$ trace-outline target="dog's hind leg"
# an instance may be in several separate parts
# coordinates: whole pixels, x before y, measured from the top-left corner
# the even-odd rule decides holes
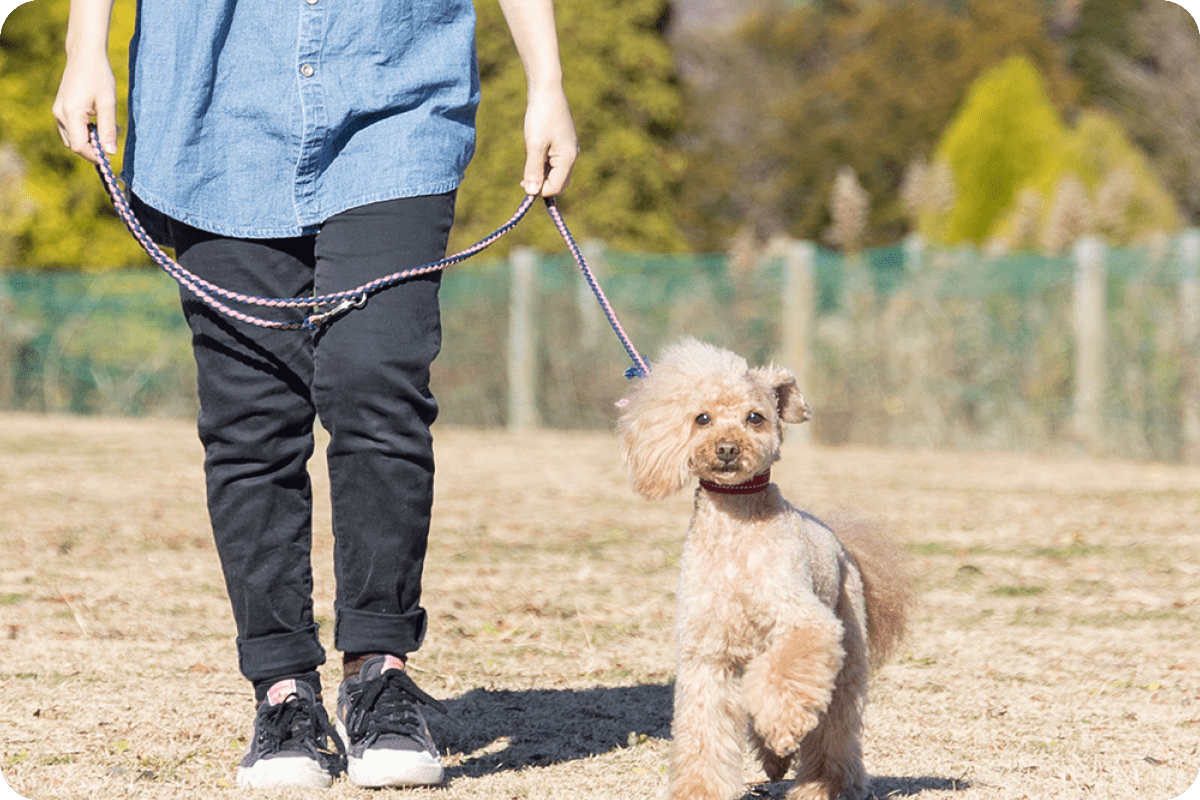
[[[743,692],[754,730],[770,750],[782,757],[796,752],[802,739],[817,727],[831,700],[844,654],[841,643],[842,627],[834,616],[821,607],[807,624],[796,625],[778,636],[767,651],[750,662],[743,676]]]
[[[787,800],[860,800],[866,796],[868,778],[863,766],[859,735],[861,730],[861,713],[852,700],[835,695],[828,717],[803,741],[797,760],[799,765],[794,783],[786,795]]]
[[[742,744],[746,718],[736,687],[735,678],[728,668],[704,662],[681,663],[676,678],[669,771],[669,800],[731,800],[742,793]]]

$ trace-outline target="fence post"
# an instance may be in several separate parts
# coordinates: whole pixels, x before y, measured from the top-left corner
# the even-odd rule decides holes
[[[784,273],[782,307],[780,363],[792,370],[802,391],[809,387],[812,376],[812,344],[816,309],[815,264],[816,246],[812,242],[788,240],[782,246]]]
[[[1074,429],[1081,442],[1093,453],[1101,451],[1103,440],[1103,411],[1106,381],[1105,344],[1106,289],[1105,244],[1099,237],[1085,236],[1076,243],[1074,250],[1075,270],[1074,293],[1075,379],[1074,396]]]
[[[902,245],[904,256],[904,263],[906,271],[912,276],[923,272],[925,248],[925,238],[916,232],[904,238]]]
[[[510,256],[511,280],[509,315],[508,381],[509,386],[508,429],[513,432],[527,432],[538,428],[536,405],[536,353],[534,333],[531,322],[531,311],[537,255],[536,251],[529,247],[513,248]]]
[[[1186,463],[1200,464],[1200,229],[1192,228],[1181,234],[1178,243],[1178,256],[1181,269],[1179,294],[1181,329],[1182,381],[1181,391],[1183,458]]]

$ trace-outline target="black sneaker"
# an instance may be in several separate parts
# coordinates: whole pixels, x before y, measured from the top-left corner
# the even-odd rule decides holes
[[[274,683],[256,714],[253,738],[237,772],[236,784],[243,788],[327,788],[344,768],[344,750],[323,706],[317,702],[314,690],[306,682],[290,679]]]
[[[348,758],[347,774],[351,783],[363,788],[439,785],[443,778],[443,766],[418,704],[423,704],[446,714],[444,706],[417,687],[404,669],[404,663],[394,656],[380,655],[368,659],[363,665],[359,676],[342,681],[337,706],[337,729],[344,742]]]

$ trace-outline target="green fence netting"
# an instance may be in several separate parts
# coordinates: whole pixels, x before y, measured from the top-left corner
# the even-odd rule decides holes
[[[990,257],[973,250],[929,250],[907,244],[871,250],[853,257],[818,248],[813,261],[815,325],[806,344],[811,364],[804,389],[818,413],[811,430],[820,442],[910,446],[1036,449],[1055,444],[1071,448],[1075,347],[1072,319],[1073,259],[1026,253]],[[92,273],[0,271],[0,408],[9,410],[130,415],[194,415],[196,402],[189,338],[173,281],[157,271],[125,270]],[[1179,459],[1188,353],[1181,329],[1180,282],[1187,269],[1171,242],[1152,247],[1107,250],[1105,450],[1117,456]],[[775,358],[781,349],[785,262],[765,255],[754,267],[735,268],[725,256],[639,254],[598,250],[593,258],[603,286],[636,346],[651,359],[671,340],[685,334],[733,348],[757,363]],[[628,360],[566,253],[539,258],[529,321],[537,338],[537,417],[548,428],[608,428],[614,423],[614,404],[625,392]],[[433,375],[443,423],[478,426],[503,425],[508,413],[509,265],[500,259],[478,259],[444,273],[442,292],[444,345]]]

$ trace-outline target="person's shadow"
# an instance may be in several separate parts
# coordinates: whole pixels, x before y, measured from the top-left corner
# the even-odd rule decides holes
[[[447,780],[581,760],[654,739],[669,740],[672,712],[672,684],[569,690],[494,691],[476,688],[457,698],[443,700],[449,715],[427,712],[426,717],[435,741],[448,757]],[[967,781],[934,777],[881,777],[872,778],[871,791],[876,798],[912,797],[927,791],[961,791],[970,787]],[[742,800],[784,797],[787,781],[752,786]]]

